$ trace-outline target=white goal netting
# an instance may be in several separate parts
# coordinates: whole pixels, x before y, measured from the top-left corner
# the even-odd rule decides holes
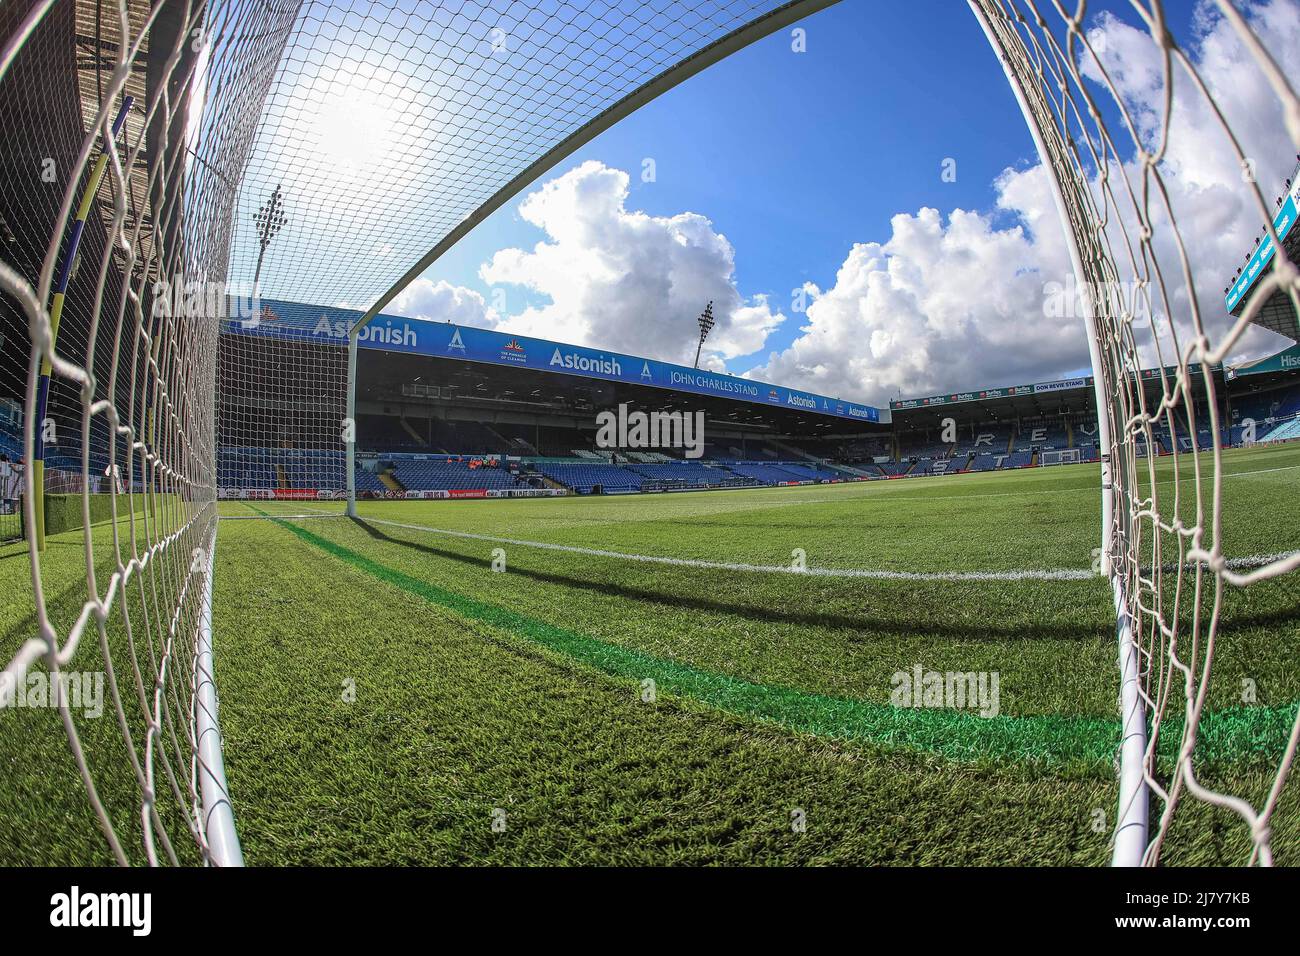
[[[9,622],[21,639],[2,648],[0,757],[10,776],[0,791],[0,859],[7,863],[239,863],[224,778],[209,644],[218,493],[333,496],[348,485],[347,327],[287,307],[296,301],[363,310],[380,307],[461,235],[544,171],[637,106],[739,47],[830,3],[753,0],[439,3],[428,0],[10,0],[0,7],[0,453],[21,466],[0,491],[21,502],[31,567],[30,616]],[[1086,311],[1103,433],[1105,563],[1116,585],[1125,717],[1116,861],[1157,863],[1189,806],[1216,807],[1247,821],[1252,838],[1242,861],[1270,862],[1270,820],[1281,798],[1300,729],[1265,778],[1238,790],[1200,770],[1198,741],[1225,594],[1296,571],[1300,558],[1283,558],[1242,573],[1228,566],[1222,502],[1221,430],[1210,369],[1231,355],[1268,293],[1297,294],[1297,270],[1280,254],[1239,322],[1212,320],[1192,274],[1167,181],[1166,144],[1187,111],[1209,117],[1223,147],[1249,169],[1275,161],[1249,155],[1164,23],[1160,3],[1134,3],[1135,39],[1152,52],[1165,108],[1136,116],[1112,68],[1133,50],[1096,50],[1082,8],[1023,0],[970,0],[1018,95],[1057,195],[1079,283],[1092,291]],[[1275,95],[1292,144],[1300,149],[1300,103],[1249,19],[1225,0],[1215,8]],[[1150,450],[1168,438],[1204,453],[1173,457],[1174,482],[1161,482]],[[1250,215],[1271,230],[1272,205],[1252,181]],[[14,517],[0,510],[0,538],[16,534]],[[1155,383],[1142,380],[1143,366],[1167,370]]]
[[[0,743],[11,770],[0,798],[0,854],[7,863],[239,862],[224,791],[209,648],[215,512],[214,397],[217,324],[205,291],[227,283],[237,184],[251,148],[255,123],[293,20],[291,5],[275,0],[232,0],[213,3],[19,2],[0,8],[0,207],[6,238],[0,269],[0,311],[5,341],[2,388],[22,410],[5,440],[22,465],[24,523],[31,569],[28,627],[12,631],[0,691]]]
[[[1300,278],[1280,246],[1274,269],[1261,279],[1239,321],[1225,314],[1217,275],[1198,274],[1178,223],[1189,179],[1186,155],[1224,157],[1246,201],[1245,216],[1276,243],[1273,194],[1300,146],[1300,103],[1289,80],[1300,64],[1275,62],[1257,9],[1243,12],[1226,0],[1201,6],[1198,17],[1219,19],[1224,47],[1240,52],[1240,83],[1262,85],[1276,106],[1267,117],[1231,116],[1219,105],[1235,91],[1210,88],[1173,35],[1160,0],[1132,1],[1133,23],[1109,32],[1086,20],[1087,5],[1051,0],[969,0],[1010,81],[1043,162],[1065,231],[1092,350],[1103,454],[1103,567],[1113,578],[1119,622],[1123,739],[1119,750],[1120,800],[1113,859],[1119,864],[1158,863],[1182,817],[1194,817],[1198,826],[1212,825],[1213,815],[1190,814],[1189,801],[1237,815],[1249,826],[1241,862],[1271,863],[1270,822],[1283,793],[1300,735],[1300,714],[1293,718],[1285,750],[1257,780],[1242,782],[1216,777],[1200,740],[1228,593],[1300,569],[1300,553],[1285,554],[1244,573],[1229,568],[1231,523],[1224,509],[1223,445],[1227,442],[1212,370],[1231,357],[1266,299],[1280,292],[1299,305]],[[1285,128],[1283,155],[1256,155],[1240,129],[1262,119]],[[1186,449],[1193,453],[1171,456],[1173,480],[1161,479],[1156,448]],[[1162,369],[1155,382],[1142,369]]]
[[[31,613],[8,622],[17,638],[0,648],[0,758],[13,772],[0,790],[0,859],[7,863],[237,863],[241,860],[223,774],[209,642],[217,496],[230,489],[264,496],[333,495],[345,488],[346,328],[320,327],[317,315],[286,317],[285,302],[365,308],[401,291],[403,277],[560,159],[642,103],[738,48],[831,1],[439,2],[424,0],[10,0],[0,10],[0,450],[17,472],[4,471],[3,501],[23,501],[22,521],[0,506],[0,538],[26,537],[32,586],[12,604]]]

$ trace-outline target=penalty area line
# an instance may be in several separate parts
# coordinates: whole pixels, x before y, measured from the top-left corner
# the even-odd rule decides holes
[[[371,523],[457,538],[652,564],[743,572],[786,574],[798,576],[935,582],[1040,580],[1045,581],[1076,581],[1102,578],[1091,570],[1077,569],[947,572],[924,572],[877,569],[851,569],[748,564],[641,554],[495,536],[371,518],[361,518]]]
[[[1070,568],[997,571],[933,572],[813,567],[800,568],[784,565],[761,565],[642,554],[488,535],[374,518],[360,518],[371,523],[457,538],[652,564],[743,572],[784,574],[816,577],[931,582],[1048,581],[1077,581],[1102,578],[1099,574],[1090,570]],[[1255,569],[1294,558],[1300,551],[1242,556],[1225,560],[1224,565],[1229,570]],[[1178,565],[1167,565],[1163,570],[1174,571]],[[1195,567],[1199,562],[1187,562],[1186,567]]]

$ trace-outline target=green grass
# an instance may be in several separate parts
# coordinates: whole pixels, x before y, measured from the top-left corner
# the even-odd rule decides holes
[[[131,767],[131,750],[143,755],[146,726],[140,691],[133,678],[132,652],[147,675],[162,649],[156,638],[161,599],[190,565],[189,548],[181,546],[133,577],[127,587],[118,591],[99,631],[92,616],[69,671],[107,673],[111,657],[124,721],[132,734],[130,748],[122,732],[106,675],[102,715],[95,719],[74,711],[74,721],[91,776],[130,862],[147,862],[139,813],[142,797]],[[0,710],[0,865],[61,865],[110,864],[115,860],[90,807],[57,709],[29,707]],[[51,536],[39,563],[47,617],[62,642],[82,613],[92,586],[104,598],[114,572],[147,549],[148,527],[163,535],[179,526],[180,514],[159,510],[164,526],[143,514],[91,527],[94,562],[88,570],[82,531]],[[25,542],[0,546],[0,658],[7,664],[26,641],[38,636],[37,614],[32,600],[31,569]],[[169,737],[164,741],[166,758],[157,761],[158,810],[180,862],[199,862],[198,851],[187,833],[189,758],[188,742]],[[181,642],[170,678],[188,680]],[[142,688],[151,704],[152,685]]]
[[[836,486],[586,499],[361,503],[358,523],[342,518],[223,521],[219,536],[215,593],[216,663],[229,778],[249,863],[938,863],[1103,864],[1110,834],[1093,830],[1096,809],[1113,818],[1116,670],[1110,592],[1104,580],[943,582],[817,577],[645,563],[394,527],[395,522],[523,541],[718,562],[784,566],[802,548],[811,567],[943,571],[1090,568],[1100,518],[1096,467],[1074,466],[1012,473]],[[1224,594],[1197,776],[1258,804],[1269,786],[1300,696],[1296,649],[1300,601],[1294,575]],[[0,863],[102,858],[55,714],[29,711],[0,714]],[[1300,548],[1300,447],[1224,455],[1224,549],[1230,557]],[[890,706],[891,674],[918,666],[937,671],[997,671],[1000,715]],[[1249,849],[1245,828],[1234,815],[1185,800],[1166,849],[1167,863],[1241,863]],[[58,623],[79,611],[86,590],[79,534],[52,542],[43,571]],[[125,817],[139,804],[112,721],[87,721],[107,802]],[[0,623],[6,660],[31,622],[24,556],[0,549]],[[1280,863],[1300,856],[1294,786],[1274,818],[1273,846]],[[1173,483],[1173,461],[1160,461],[1155,489],[1168,513],[1177,488],[1185,521],[1194,517],[1192,482]],[[229,516],[339,510],[333,503],[223,503]],[[111,551],[108,528],[96,528],[96,555]],[[1259,689],[1253,706],[1240,701],[1244,678]],[[125,629],[109,621],[107,641],[120,647]],[[491,570],[496,547],[505,550],[506,572]],[[806,833],[791,828],[794,810],[806,812]],[[495,810],[505,811],[505,832],[492,829]],[[655,681],[657,699],[644,702],[645,680]]]

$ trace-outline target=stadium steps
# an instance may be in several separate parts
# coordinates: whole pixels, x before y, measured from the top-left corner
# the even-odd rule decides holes
[[[821,458],[787,443],[774,438],[766,438],[767,443],[794,458],[804,460],[812,463],[819,467],[828,467],[829,463],[826,459]]]
[[[825,458],[819,457],[776,439],[768,438],[766,442],[776,448],[789,453],[797,458],[808,462],[821,469],[866,478],[869,474],[849,466],[834,463]]]
[[[872,477],[877,476],[882,473],[878,468],[874,472],[847,465],[827,462],[822,466],[831,470],[859,477]]]
[[[504,449],[508,452],[514,450],[515,442],[506,437],[489,425],[484,423],[480,423],[482,428],[490,435],[500,442],[500,448]]]
[[[427,443],[427,437],[419,434],[403,415],[399,417],[399,422],[404,431],[418,444],[422,446]]]
[[[547,487],[553,487],[557,489],[564,490],[575,495],[579,493],[575,487],[562,482],[549,476],[539,473],[539,477],[546,483]]]
[[[393,471],[390,470],[379,473],[378,477],[381,483],[390,490],[397,492],[403,492],[407,489],[396,477]]]
[[[287,489],[288,487],[287,479],[283,465],[277,463],[275,466],[276,474],[277,488],[282,489]]]
[[[1272,442],[1300,438],[1300,418],[1296,418],[1277,426],[1264,435],[1260,442]]]

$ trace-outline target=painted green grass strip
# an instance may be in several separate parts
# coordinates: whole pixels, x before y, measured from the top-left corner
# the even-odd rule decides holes
[[[1121,727],[1117,720],[1049,715],[983,717],[949,709],[906,709],[750,682],[621,647],[496,606],[460,595],[396,570],[297,525],[267,515],[302,540],[384,582],[469,619],[516,634],[606,674],[635,681],[654,679],[657,689],[692,699],[733,714],[774,723],[795,731],[929,752],[951,759],[968,761],[993,759],[1110,766]],[[1296,713],[1295,704],[1278,708],[1244,707],[1220,711],[1204,717],[1198,744],[1198,759],[1231,761],[1248,754],[1276,759],[1282,752]],[[1176,723],[1161,739],[1177,745]]]

